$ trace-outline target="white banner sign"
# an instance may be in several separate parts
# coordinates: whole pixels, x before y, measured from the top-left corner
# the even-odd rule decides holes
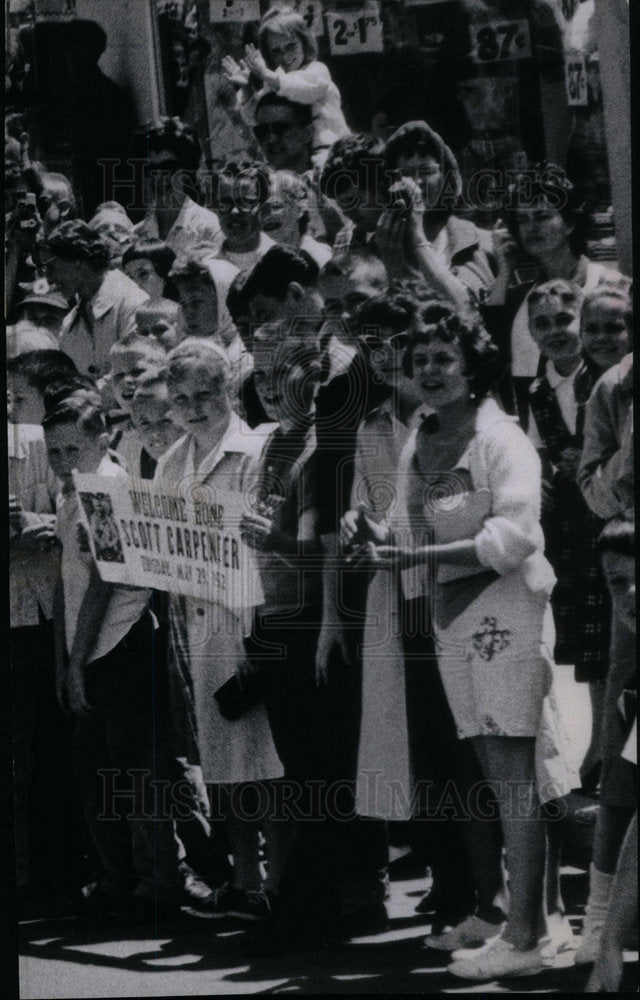
[[[333,55],[343,55],[383,51],[383,42],[382,27],[379,2],[368,2],[359,10],[335,11],[327,13],[327,29],[329,34],[330,50]]]
[[[81,517],[100,576],[106,582],[165,590],[221,604],[233,610],[260,605],[264,599],[252,551],[240,536],[240,521],[247,502],[242,493],[221,487],[184,481],[179,487],[141,480],[74,474],[74,484],[78,495]]]
[[[209,19],[211,23],[230,22],[251,22],[260,20],[260,5],[259,0],[209,0]]]
[[[584,107],[588,105],[587,72],[585,54],[575,51],[565,54],[565,80],[567,99],[569,106],[580,106]]]
[[[471,60],[478,64],[531,58],[532,54],[528,20],[496,21],[473,25],[471,29]]]

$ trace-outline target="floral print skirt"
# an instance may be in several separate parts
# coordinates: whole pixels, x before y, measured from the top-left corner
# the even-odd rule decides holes
[[[520,570],[500,577],[488,585],[446,628],[436,627],[436,646],[440,673],[460,739],[481,735],[521,737],[538,737],[544,700],[551,688],[553,653],[555,637],[552,614],[546,592],[535,593],[527,585]]]

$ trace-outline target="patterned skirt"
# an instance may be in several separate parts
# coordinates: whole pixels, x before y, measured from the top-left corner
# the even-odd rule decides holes
[[[436,625],[436,644],[440,673],[460,739],[484,734],[517,737],[537,737],[540,730],[544,698],[551,689],[554,636],[553,620],[546,592],[535,593],[526,584],[522,572],[518,570],[495,579],[445,628]]]

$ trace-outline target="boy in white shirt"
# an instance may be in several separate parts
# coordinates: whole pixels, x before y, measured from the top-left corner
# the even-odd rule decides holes
[[[98,394],[80,389],[58,404],[43,420],[50,465],[63,484],[57,512],[56,533],[62,544],[61,577],[55,600],[57,687],[59,701],[74,718],[74,770],[87,825],[102,866],[103,876],[87,907],[98,916],[117,915],[135,919],[156,916],[158,905],[172,912],[179,900],[180,884],[177,863],[177,849],[169,816],[159,817],[153,783],[168,773],[162,749],[166,720],[158,709],[155,681],[162,669],[159,659],[165,646],[156,631],[157,624],[149,609],[150,590],[103,583],[78,531],[79,510],[72,477],[72,470],[109,477],[124,476],[123,470],[108,457],[108,433]]]

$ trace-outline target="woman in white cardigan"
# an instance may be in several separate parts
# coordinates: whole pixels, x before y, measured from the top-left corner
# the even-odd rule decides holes
[[[391,537],[378,530],[377,542],[369,544],[372,558],[401,570],[405,596],[428,594],[432,603],[439,667],[460,739],[471,739],[486,777],[496,789],[508,861],[511,894],[506,925],[484,948],[454,962],[449,971],[464,978],[480,979],[539,972],[546,964],[541,942],[547,933],[543,904],[545,838],[536,779],[536,741],[542,717],[543,702],[552,682],[553,627],[548,598],[556,578],[543,555],[543,535],[539,524],[541,473],[538,455],[512,417],[506,416],[488,394],[498,352],[483,329],[461,320],[446,304],[434,304],[430,321],[409,338],[404,360],[424,401],[436,413],[409,436],[399,463],[397,507]]]

